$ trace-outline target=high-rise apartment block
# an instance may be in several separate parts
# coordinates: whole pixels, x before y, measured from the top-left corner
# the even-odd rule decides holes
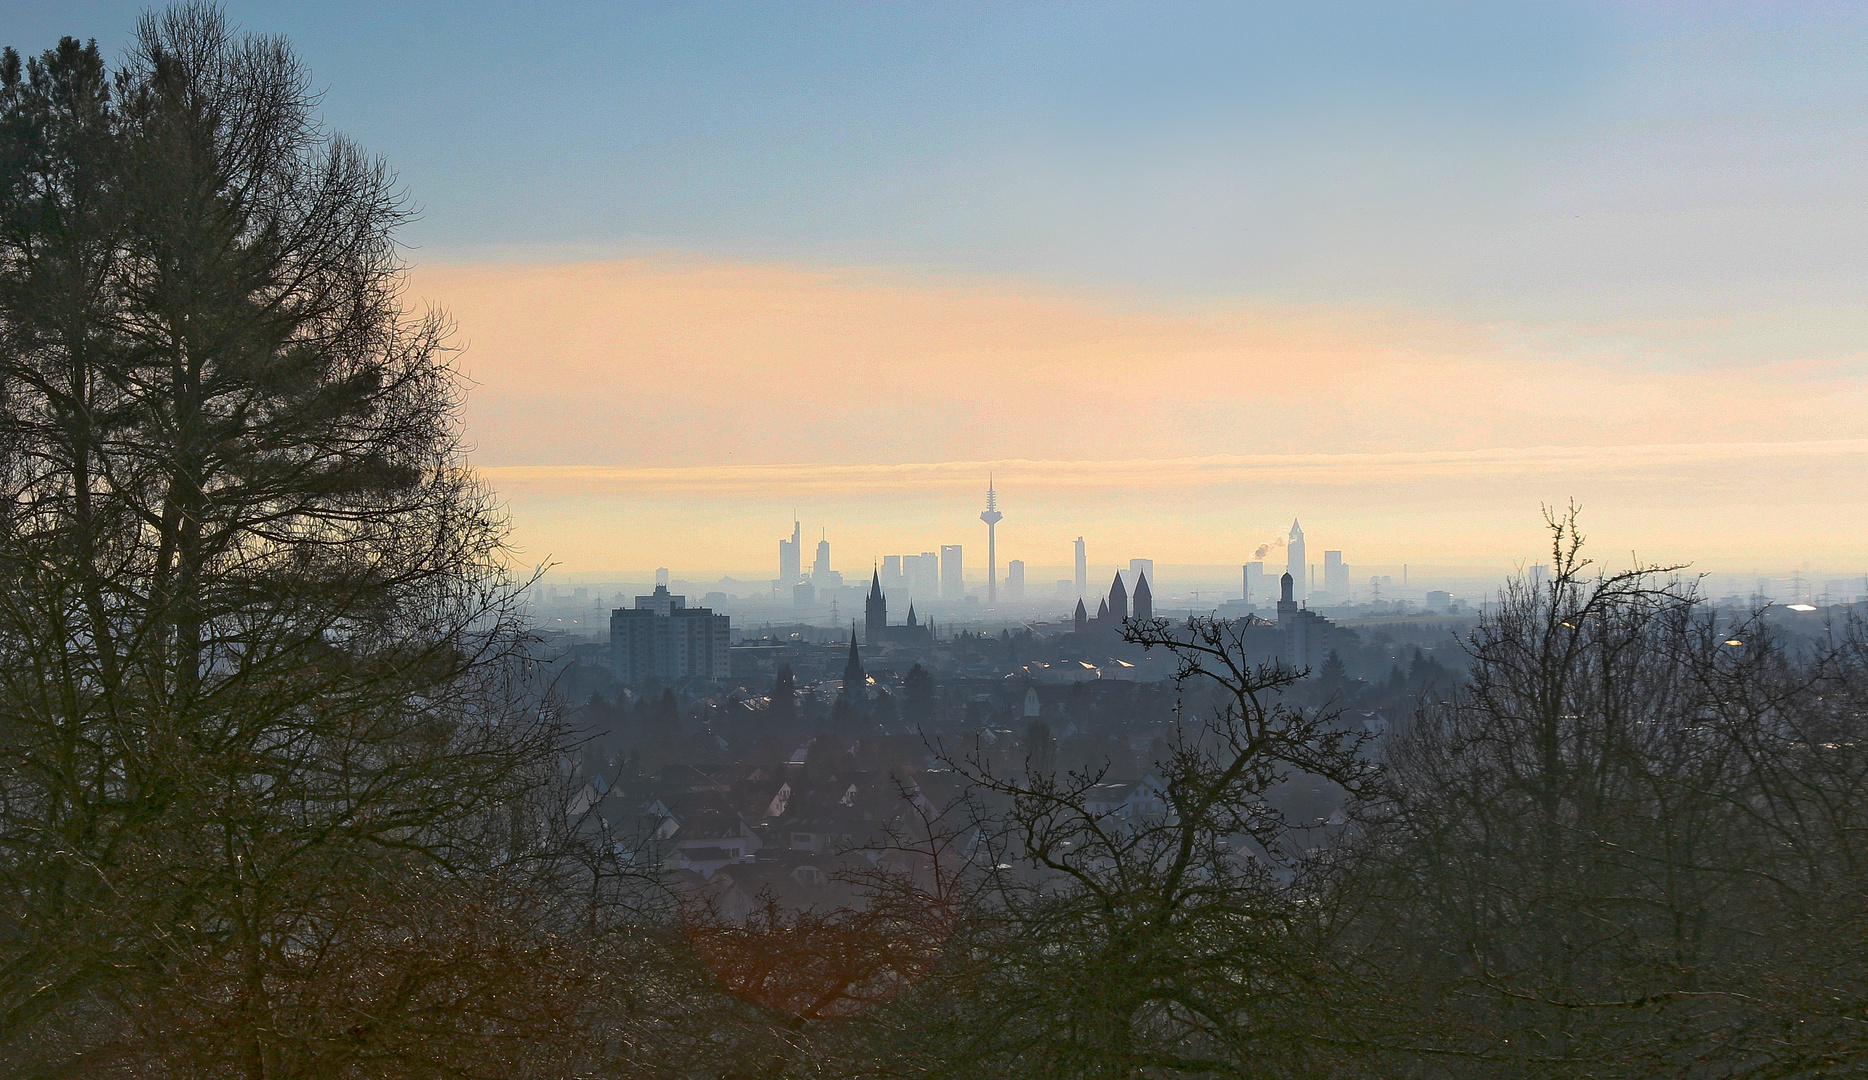
[[[730,676],[730,617],[707,608],[687,608],[685,596],[671,594],[665,586],[657,586],[653,594],[636,596],[634,609],[613,609],[610,622],[611,669],[626,686],[641,686],[652,677],[670,683],[691,679],[724,680]]]
[[[1295,576],[1288,572],[1280,578],[1280,597],[1276,606],[1278,626],[1284,636],[1282,660],[1297,671],[1312,671],[1321,666],[1332,644],[1334,627],[1332,623],[1312,610],[1301,608],[1294,596]]]

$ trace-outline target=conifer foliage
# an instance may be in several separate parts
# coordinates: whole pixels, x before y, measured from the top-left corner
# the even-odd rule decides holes
[[[236,35],[215,8],[184,7],[145,17],[118,69],[73,38],[28,61],[9,49],[0,62],[0,615],[0,1011],[0,1069],[12,1073],[74,1061],[169,1060],[190,1074],[278,1075],[403,1050],[381,994],[446,1012],[483,976],[473,957],[514,963],[512,943],[480,953],[504,918],[484,887],[497,860],[479,828],[488,814],[524,795],[555,735],[550,724],[512,705],[513,592],[500,563],[502,521],[461,464],[454,425],[459,395],[438,316],[409,316],[392,231],[408,214],[386,167],[316,125],[308,77],[282,40]],[[443,980],[395,959],[424,935],[459,961]],[[433,904],[479,914],[437,927]]]
[[[1863,1074],[1868,1058],[1868,635],[1856,609],[1794,642],[1766,612],[1716,609],[1676,567],[1591,570],[1574,511],[1550,516],[1552,578],[1512,583],[1478,620],[1461,669],[1419,652],[1387,678],[1392,717],[1338,707],[1361,683],[1333,650],[1312,680],[1269,659],[1226,619],[1129,619],[1126,639],[1179,661],[1144,734],[1126,695],[1016,685],[1046,714],[1023,725],[930,660],[894,677],[851,642],[839,700],[779,667],[766,710],[692,698],[690,684],[590,700],[576,754],[534,670],[496,507],[463,465],[445,319],[408,311],[394,235],[409,213],[387,168],[315,122],[309,78],[282,40],[236,34],[215,7],[185,6],[143,17],[121,63],[70,37],[38,56],[0,55],[0,1077],[563,1077],[1795,1077]],[[792,884],[843,905],[789,907],[694,867],[742,867],[756,826]],[[899,724],[966,737],[953,753],[878,743]],[[591,751],[605,718],[635,737]],[[813,799],[826,820],[782,823]],[[861,795],[887,773],[892,804]]]

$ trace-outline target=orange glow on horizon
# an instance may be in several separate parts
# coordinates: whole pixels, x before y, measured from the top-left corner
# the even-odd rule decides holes
[[[1682,364],[1655,334],[1644,359],[1609,328],[1535,334],[1419,313],[1240,302],[1166,306],[993,280],[954,281],[669,257],[580,263],[437,265],[415,273],[414,295],[453,312],[472,385],[465,429],[477,464],[513,509],[519,547],[575,570],[654,565],[686,558],[708,568],[759,567],[792,506],[838,533],[843,565],[939,543],[972,542],[987,468],[1002,477],[1001,560],[1066,561],[1019,550],[1025,542],[1058,548],[1080,532],[1166,561],[1227,563],[1278,519],[1328,522],[1336,545],[1370,558],[1518,558],[1535,550],[1539,503],[1582,499],[1605,540],[1694,560],[1789,556],[1763,544],[1755,515],[1797,514],[1811,541],[1796,557],[1867,563],[1868,512],[1837,492],[1860,489],[1868,447],[1858,436],[1868,383],[1858,363]]]

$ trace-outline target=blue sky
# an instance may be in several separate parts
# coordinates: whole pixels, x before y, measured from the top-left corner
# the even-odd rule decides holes
[[[1863,283],[1862,165],[1868,150],[1868,16],[1846,5],[1341,4],[378,4],[229,4],[246,29],[288,34],[315,73],[331,123],[392,160],[426,212],[407,238],[430,258],[679,251],[814,263],[1014,275],[1164,296],[1251,296],[1424,305],[1522,319],[1674,318],[1852,304]],[[120,44],[136,4],[7,5],[5,38],[29,46],[67,31]],[[1818,348],[1836,349],[1835,332],[1803,329]]]
[[[1768,557],[1859,567],[1868,557],[1868,442],[1868,7],[1838,4],[697,4],[235,3],[226,10],[245,30],[286,34],[312,71],[328,122],[390,161],[424,212],[408,230],[416,294],[459,319],[474,459],[512,500],[521,546],[579,569],[666,564],[672,549],[717,567],[759,566],[769,546],[755,528],[715,529],[721,515],[787,527],[794,506],[868,555],[953,541],[928,521],[973,522],[971,475],[994,472],[1009,509],[1001,549],[1046,565],[1073,535],[1168,561],[1223,563],[1298,515],[1363,560],[1521,556],[1537,546],[1538,503],[1583,499],[1613,549],[1751,565],[1765,520],[1802,522],[1800,554],[1772,543]],[[0,39],[34,50],[69,32],[119,50],[140,8],[132,3],[0,3]],[[1123,462],[1213,455],[1259,479],[1212,481],[1213,469],[1139,465],[1121,474],[1175,479],[1092,490],[1061,481]],[[940,475],[881,500],[861,484],[833,497],[820,466],[883,469],[919,461]],[[757,465],[769,498],[719,494],[733,470]],[[1130,521],[1139,497],[1173,510]]]

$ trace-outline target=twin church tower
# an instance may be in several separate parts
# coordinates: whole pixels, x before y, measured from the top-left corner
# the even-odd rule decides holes
[[[1083,600],[1079,599],[1074,615],[1074,630],[1081,634],[1092,629],[1119,627],[1130,615],[1130,595],[1125,587],[1121,572],[1117,571],[1108,594],[1100,602],[1098,611],[1094,619],[1089,616]],[[1137,570],[1133,600],[1133,617],[1138,620],[1152,619],[1152,591],[1148,583],[1145,570]]]

